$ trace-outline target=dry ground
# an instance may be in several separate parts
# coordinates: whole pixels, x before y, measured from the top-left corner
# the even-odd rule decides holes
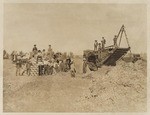
[[[147,76],[146,67],[147,61],[138,61],[136,64],[120,62],[114,67],[108,67],[104,66],[95,72],[87,71],[89,72],[85,75],[82,74],[82,58],[76,58],[75,60],[77,71],[76,78],[71,78],[69,73],[59,73],[55,75],[49,76],[37,77],[39,76],[15,76],[15,67],[10,60],[4,60],[4,64],[3,93],[3,106],[4,112],[146,112],[146,106],[147,96],[146,81]]]

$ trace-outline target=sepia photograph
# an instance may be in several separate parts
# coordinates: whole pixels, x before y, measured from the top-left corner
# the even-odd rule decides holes
[[[98,113],[107,112],[147,112],[147,31],[147,4],[140,4],[134,3],[130,4],[112,3],[107,4],[101,3],[4,3],[3,8],[3,90],[3,112],[72,112],[70,113],[79,112],[100,112]]]

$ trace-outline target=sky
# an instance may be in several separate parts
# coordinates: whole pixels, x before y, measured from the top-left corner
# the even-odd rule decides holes
[[[94,40],[98,40],[99,43],[104,36],[106,40],[106,46],[113,45],[113,39],[114,35],[118,34],[120,28],[124,24],[128,39],[131,47],[131,51],[135,53],[145,53],[147,49],[147,13],[145,4],[114,4],[76,3],[71,4],[63,3],[12,3],[8,3],[4,5],[4,18],[3,22],[4,30],[3,28],[4,36],[4,49],[9,52],[14,50],[27,52],[32,50],[34,44],[36,44],[39,49],[48,49],[48,45],[51,44],[54,51],[68,52],[72,52],[76,54],[83,54],[83,50],[89,49],[93,49]],[[121,47],[127,47],[124,35],[121,43]]]

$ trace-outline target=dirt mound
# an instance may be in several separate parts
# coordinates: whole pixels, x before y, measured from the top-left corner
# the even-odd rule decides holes
[[[114,67],[108,67],[104,66],[97,71],[93,73],[92,74],[93,78],[89,87],[89,90],[86,91],[81,99],[79,99],[80,101],[81,102],[76,105],[82,106],[80,107],[85,107],[84,111],[89,111],[108,112],[112,111],[117,112],[125,112],[146,111],[146,99],[147,101],[146,94],[146,90],[147,92],[146,85],[146,62],[144,62],[140,60],[135,63],[136,64],[130,63],[120,62]]]
[[[85,89],[86,89],[90,81],[90,80],[84,79],[83,80],[81,75],[82,69],[82,65],[79,63],[83,61],[80,59],[78,63],[76,64],[77,70],[78,71],[76,76],[77,77],[73,78],[70,76],[70,72],[61,72],[53,75],[38,77],[40,76],[15,76],[15,67],[10,60],[4,60],[4,69],[3,94],[3,99],[4,99],[3,103],[4,107],[4,112],[73,112],[75,111],[74,107],[72,103],[75,103],[76,99],[82,95],[84,90]]]
[[[120,62],[116,64],[118,65],[114,67],[108,66],[102,66],[99,70],[95,72],[89,71],[85,74],[82,73],[82,58],[77,58],[74,60],[77,71],[75,79],[70,77],[70,72],[58,73],[54,75],[50,76],[45,76],[41,77],[37,76],[15,76],[15,67],[10,60],[5,60],[4,63],[3,93],[4,91],[3,97],[4,101],[3,103],[5,112],[14,112],[12,111],[19,112],[134,112],[139,111],[137,112],[142,112],[146,111],[146,103],[147,99],[146,94],[147,89],[146,88],[146,75],[147,77],[146,64],[148,62],[140,60],[135,63],[130,63]]]

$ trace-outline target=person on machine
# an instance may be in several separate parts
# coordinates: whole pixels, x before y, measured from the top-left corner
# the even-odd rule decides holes
[[[114,42],[114,46],[117,47],[117,35],[115,35],[113,40]]]

